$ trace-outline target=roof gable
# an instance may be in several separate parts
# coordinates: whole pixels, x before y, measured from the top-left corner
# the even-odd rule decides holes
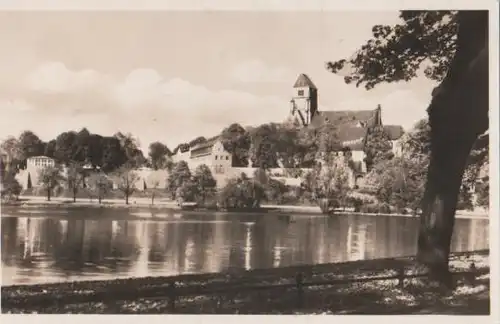
[[[305,74],[300,74],[293,87],[295,88],[308,87],[313,89],[317,89],[316,87],[310,78]]]

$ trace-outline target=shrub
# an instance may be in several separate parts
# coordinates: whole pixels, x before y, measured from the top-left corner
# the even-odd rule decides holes
[[[242,208],[258,208],[265,195],[264,187],[258,182],[252,179],[248,179],[245,175],[240,177],[235,179],[230,179],[219,194],[218,201],[220,206],[227,209]]]

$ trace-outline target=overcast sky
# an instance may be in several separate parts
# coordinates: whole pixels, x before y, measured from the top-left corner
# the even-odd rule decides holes
[[[371,27],[376,24],[392,24],[398,22],[398,12],[183,12],[0,12],[0,140],[9,135],[18,136],[24,129],[32,130],[44,140],[51,140],[61,132],[86,127],[93,133],[111,135],[118,131],[129,132],[138,137],[144,150],[153,141],[160,140],[171,147],[200,135],[208,137],[216,134],[233,121],[248,125],[284,120],[288,113],[292,87],[299,73],[307,73],[319,89],[320,110],[371,109],[382,104],[384,124],[400,124],[407,129],[424,116],[434,83],[423,76],[409,83],[383,85],[369,91],[344,83],[342,77],[330,73],[323,68],[326,61],[349,57],[371,34]]]

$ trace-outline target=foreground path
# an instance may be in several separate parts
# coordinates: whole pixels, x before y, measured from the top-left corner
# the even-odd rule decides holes
[[[298,272],[304,273],[304,283],[324,280],[360,278],[395,274],[394,270],[405,266],[407,275],[421,272],[413,258],[385,259],[313,266],[198,275],[188,275],[166,278],[143,278],[98,282],[85,282],[28,286],[16,286],[2,287],[2,313],[166,313],[170,312],[192,314],[209,313],[236,314],[298,314],[302,313],[355,314],[489,314],[489,262],[488,251],[472,253],[462,253],[452,256],[450,264],[453,271],[465,271],[472,261],[483,273],[473,285],[459,278],[456,290],[444,294],[421,279],[406,279],[404,287],[398,286],[396,280],[371,281],[362,283],[338,283],[332,286],[304,287],[302,303],[298,302],[298,292],[295,286],[295,277]],[[168,299],[169,286],[172,279],[177,282],[176,294],[189,296],[177,297],[174,310]],[[289,284],[280,288],[267,289],[270,285]]]

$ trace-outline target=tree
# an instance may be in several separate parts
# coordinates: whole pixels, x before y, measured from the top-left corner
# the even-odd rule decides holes
[[[205,137],[201,136],[198,137],[190,141],[188,144],[190,147],[193,147],[199,144],[203,143],[207,141]]]
[[[154,170],[163,169],[167,167],[167,163],[170,159],[171,152],[166,145],[160,142],[154,142],[150,144],[149,149],[149,157],[151,164],[151,165]]]
[[[422,156],[422,155],[429,157],[431,148],[430,149],[431,138],[430,140],[431,133],[429,124],[427,119],[421,119],[414,125],[411,131],[404,134],[401,140],[402,149],[404,154],[409,158]]]
[[[214,195],[216,187],[216,181],[213,176],[208,166],[203,164],[196,168],[193,175],[192,180],[197,189],[198,196],[196,200],[203,204],[206,202],[206,198]]]
[[[251,140],[249,132],[243,128],[240,124],[234,123],[228,127],[223,130],[221,134],[221,140],[224,147],[229,153],[232,153],[232,161],[233,167],[244,167],[248,166],[248,162],[249,152],[251,144]]]
[[[274,168],[278,167],[278,157],[277,153],[278,149],[278,127],[274,124],[264,124],[252,130],[250,134],[251,140],[250,157],[252,162],[252,166],[265,169]]]
[[[174,199],[175,199],[177,189],[181,187],[185,182],[191,181],[191,173],[188,164],[184,161],[179,161],[174,167],[171,173],[168,178],[167,183],[167,189],[171,194]]]
[[[45,142],[44,155],[51,158],[55,158],[56,146],[56,140],[53,139],[46,143]]]
[[[368,130],[364,146],[365,160],[368,173],[372,168],[373,166],[381,161],[389,160],[393,158],[394,155],[392,151],[392,143],[389,136],[382,126],[376,126],[369,129]]]
[[[1,170],[0,178],[1,182],[1,196],[2,200],[17,200],[22,190],[22,186],[19,183],[15,177],[16,171],[11,169],[12,170]]]
[[[13,169],[17,172],[24,157],[24,155],[21,149],[19,141],[13,136],[9,136],[8,138],[4,140],[0,146],[0,150],[6,155],[6,161],[4,161],[6,170]]]
[[[76,135],[75,142],[75,150],[73,160],[79,162],[83,164],[90,162],[90,156],[89,158],[90,148],[90,139],[91,133],[86,128],[82,128]]]
[[[39,185],[41,185],[42,189],[47,191],[47,200],[50,201],[52,192],[56,187],[61,185],[61,182],[65,180],[62,174],[61,166],[57,165],[55,166],[51,166],[43,168],[39,172]]]
[[[36,134],[31,131],[26,130],[20,134],[18,141],[19,148],[21,155],[22,161],[30,157],[42,155],[44,150],[44,144],[41,140]]]
[[[101,169],[105,172],[112,172],[123,165],[127,162],[127,157],[121,145],[119,140],[115,137],[103,137],[101,141],[102,158],[101,165]]]
[[[303,160],[303,156],[299,146],[299,128],[294,127],[290,127],[286,125],[278,125],[277,128],[277,152],[276,152],[278,160],[284,168],[295,168],[300,167]]]
[[[363,85],[368,89],[373,89],[377,84],[408,81],[416,77],[419,70],[423,65],[425,69],[425,75],[433,80],[440,81],[445,77],[457,47],[456,39],[457,33],[457,12],[451,11],[401,11],[400,16],[402,22],[393,26],[385,25],[375,25],[372,29],[373,38],[369,39],[356,53],[348,59],[343,59],[326,63],[327,69],[334,73],[342,73],[346,70],[350,70],[345,77],[346,84],[354,83],[358,86]]]
[[[345,80],[348,83],[354,82],[357,86],[364,84],[367,90],[382,82],[390,82],[407,81],[417,76],[417,72],[423,64],[427,64],[426,76],[442,82],[434,89],[428,111],[431,132],[430,157],[424,196],[422,200],[422,210],[417,257],[419,261],[428,266],[431,276],[446,284],[451,284],[448,262],[458,196],[467,159],[477,137],[488,129],[489,88],[488,11],[401,11],[402,23],[394,26],[373,26],[373,37],[354,54],[350,59],[327,63],[327,68],[336,74],[349,67]]]
[[[136,168],[141,166],[145,164],[146,160],[141,150],[139,149],[140,145],[139,140],[129,133],[125,134],[118,132],[113,136],[118,139],[123,150],[125,154],[126,160],[129,166]]]
[[[367,176],[367,182],[376,190],[375,195],[378,201],[386,205],[394,206],[400,212],[404,212],[408,207],[415,212],[420,205],[424,193],[425,175],[429,159],[425,156],[409,158],[406,155],[401,157],[396,157],[391,160],[382,161],[375,165]]]
[[[485,208],[489,208],[489,164],[488,162],[483,165],[483,166],[481,174],[479,181],[476,186],[477,202],[477,206]]]
[[[249,179],[243,173],[240,177],[229,180],[225,186],[222,189],[219,195],[219,203],[224,208],[259,208],[262,200],[265,196],[264,189],[261,184],[253,179]]]
[[[324,163],[316,165],[310,173],[306,177],[306,189],[310,190],[313,194],[313,199],[319,203],[320,207],[324,213],[329,212],[331,207],[338,207],[345,203],[350,190],[348,182],[348,177],[347,164],[343,158],[329,154],[324,161]]]
[[[128,166],[122,166],[113,173],[113,178],[118,190],[119,190],[124,194],[125,202],[128,206],[129,201],[129,197],[136,191],[135,183],[139,180],[139,176],[133,169]]]
[[[76,160],[76,156],[78,151],[77,142],[77,133],[73,131],[68,132],[64,132],[57,136],[56,141],[56,145],[55,149],[54,156],[57,160],[67,165],[72,161]]]
[[[91,200],[93,196],[97,196],[99,204],[101,204],[102,200],[110,189],[111,189],[112,185],[111,181],[102,173],[92,173],[88,179],[88,185],[87,190],[88,188]]]
[[[68,167],[67,170],[67,175],[66,180],[68,188],[69,189],[71,190],[73,197],[73,202],[76,202],[76,198],[78,191],[80,188],[84,180],[83,177],[83,168],[81,164],[82,163],[75,162],[71,162]]]
[[[104,163],[103,155],[104,149],[104,142],[103,137],[97,134],[91,134],[87,140],[88,148],[88,161],[94,168],[98,166],[98,167],[102,168]]]
[[[305,127],[300,129],[298,133],[297,146],[298,156],[299,162],[299,166],[309,168],[314,166],[315,162],[317,156],[319,151],[319,147],[317,137],[318,130],[314,128],[310,127]]]
[[[158,189],[159,185],[159,180],[153,180],[151,186],[151,205],[154,205],[154,201],[157,189]]]

